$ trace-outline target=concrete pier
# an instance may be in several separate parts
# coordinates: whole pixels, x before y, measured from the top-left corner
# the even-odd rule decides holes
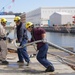
[[[75,75],[75,70],[74,70],[69,66],[65,63],[62,63],[62,60],[57,57],[58,56],[50,55],[53,54],[60,55],[64,58],[64,57],[68,57],[69,59],[69,57],[71,58],[72,57],[73,58],[74,58],[73,60],[75,60],[75,59],[74,57],[72,56],[70,57],[70,56],[69,54],[63,52],[58,50],[59,49],[53,49],[51,46],[48,51],[50,53],[52,54],[50,54],[48,54],[48,60],[52,62],[55,68],[55,72],[52,73],[50,72],[45,73],[44,70],[45,72],[45,68],[36,60],[36,56],[35,56],[29,59],[31,60],[31,61],[29,66],[26,66],[26,61],[24,64],[20,64],[16,63],[18,59],[17,54],[17,53],[8,52],[7,59],[9,61],[9,65],[0,65],[0,75]],[[34,49],[33,46],[28,46],[27,49],[29,55],[37,53]],[[16,48],[15,49],[16,51]]]
[[[63,27],[55,27],[51,26],[53,27],[41,27],[43,28],[48,32],[52,32],[65,33],[75,33],[75,27],[66,28],[65,26]]]

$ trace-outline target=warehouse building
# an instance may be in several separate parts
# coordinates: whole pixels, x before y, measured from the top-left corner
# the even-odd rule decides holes
[[[53,13],[50,17],[50,26],[57,25],[64,25],[69,23],[72,24],[73,20],[72,15],[70,13],[62,12],[57,12]]]
[[[50,19],[49,19],[52,14],[56,12],[64,12],[72,14],[74,17],[75,13],[75,7],[41,7],[36,9],[26,13],[26,20],[27,22],[30,21],[34,23],[36,25],[42,25],[40,26],[45,25],[51,24],[50,23]]]

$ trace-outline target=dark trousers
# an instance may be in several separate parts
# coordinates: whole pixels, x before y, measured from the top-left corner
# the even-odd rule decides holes
[[[27,48],[25,47],[21,48],[18,48],[17,50],[19,61],[23,61],[23,59],[27,62],[31,61],[30,60],[27,52]],[[24,39],[21,43],[20,46],[22,46],[28,42]]]
[[[38,54],[37,55],[37,59],[43,66],[47,68],[47,67],[51,65],[52,67],[53,65],[53,64],[47,60],[47,54],[48,48],[48,44],[44,44],[39,50]]]

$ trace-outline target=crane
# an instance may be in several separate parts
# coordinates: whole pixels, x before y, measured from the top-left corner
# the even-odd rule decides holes
[[[0,14],[2,15],[6,14],[5,13],[4,14],[5,10],[6,7],[11,8],[11,4],[14,3],[15,0],[11,0],[11,1],[0,9]]]

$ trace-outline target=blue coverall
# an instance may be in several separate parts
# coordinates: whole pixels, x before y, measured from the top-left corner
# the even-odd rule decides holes
[[[24,26],[21,22],[19,26],[18,25],[16,29],[17,31],[17,38],[20,43],[20,46],[22,46],[27,43],[27,33],[25,28],[25,24]],[[27,48],[25,47],[21,48],[18,48],[17,50],[19,61],[21,61],[22,63],[23,59],[27,62],[29,63],[30,60],[27,52]]]

